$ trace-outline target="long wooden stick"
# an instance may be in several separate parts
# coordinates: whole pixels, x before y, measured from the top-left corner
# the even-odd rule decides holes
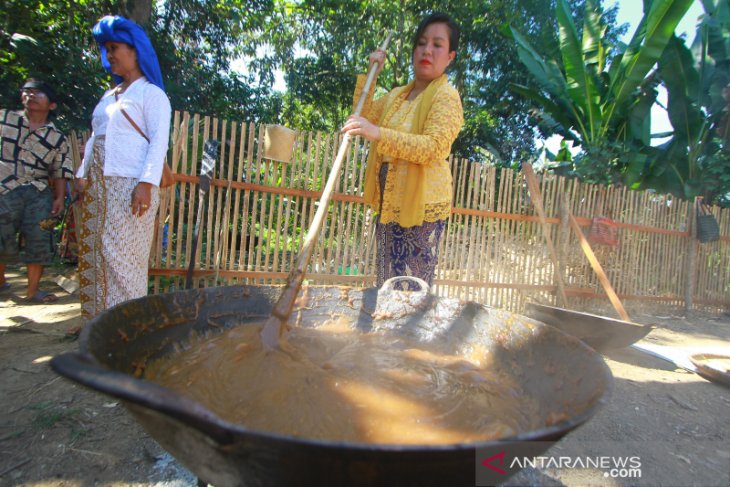
[[[272,314],[267,321],[261,333],[263,343],[265,348],[270,350],[278,346],[282,330],[292,311],[296,297],[300,292],[306,269],[310,262],[314,247],[321,231],[335,185],[339,176],[339,172],[346,155],[351,139],[350,134],[345,134],[343,138],[328,178],[316,212],[299,255],[295,266],[290,273],[285,286],[280,297],[272,310]],[[362,110],[368,93],[377,71],[378,63],[373,63],[370,69],[353,115],[359,115]],[[386,51],[392,36],[392,32],[389,32],[380,49]]]
[[[532,201],[537,211],[548,250],[553,262],[554,270],[554,276],[556,277],[558,294],[561,301],[560,306],[567,306],[567,300],[564,283],[560,272],[561,268],[557,256],[550,233],[551,231],[547,222],[542,201],[542,197],[536,177],[530,162],[525,162],[522,166],[522,170],[526,180],[532,199]]]
[[[192,248],[190,254],[190,260],[186,280],[186,289],[192,289],[193,270],[195,266],[198,242],[200,234],[200,227],[204,216],[203,210],[210,187],[210,180],[215,167],[215,162],[219,145],[219,142],[214,140],[206,140],[204,146],[204,152],[200,172],[200,183],[198,193],[198,208],[193,235]]]
[[[622,320],[629,322],[631,321],[618,296],[615,292],[602,267],[595,255],[589,243],[585,237],[572,212],[568,208],[568,214],[571,226],[579,240],[582,249],[597,276],[614,308],[620,316]]]

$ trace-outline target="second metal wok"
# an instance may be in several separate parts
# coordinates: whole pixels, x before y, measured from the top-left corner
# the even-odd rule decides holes
[[[644,325],[584,312],[575,311],[557,307],[535,303],[528,303],[526,310],[528,316],[559,329],[564,332],[576,337],[597,351],[604,352],[626,347],[642,339],[655,327],[651,325]]]

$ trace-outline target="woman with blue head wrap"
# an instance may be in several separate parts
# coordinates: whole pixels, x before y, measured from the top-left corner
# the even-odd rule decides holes
[[[83,161],[77,173],[77,190],[82,195],[83,213],[79,254],[80,296],[83,318],[90,319],[105,309],[120,302],[147,295],[147,268],[159,198],[159,186],[168,146],[171,110],[164,86],[157,56],[144,30],[134,22],[119,16],[105,16],[93,27],[92,33],[100,48],[102,67],[111,74],[118,86],[106,92],[94,111],[92,119],[92,136],[87,142]]]
[[[135,23],[125,18],[118,16],[105,16],[93,28],[92,32],[95,39],[100,48],[102,64],[106,71],[110,72],[115,81],[119,84],[123,81],[122,77],[113,72],[107,53],[106,42],[123,43],[135,49],[140,70],[149,81],[164,90],[161,71],[156,53],[153,48],[149,39],[143,29]]]

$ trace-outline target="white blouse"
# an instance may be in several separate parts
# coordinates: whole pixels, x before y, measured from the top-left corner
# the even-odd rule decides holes
[[[141,77],[133,82],[119,97],[119,101],[115,101],[114,90],[107,91],[95,108],[92,118],[92,135],[86,143],[83,161],[76,173],[76,177],[85,177],[92,155],[95,136],[105,135],[105,149],[104,176],[113,176],[128,177],[159,186],[169,141],[171,108],[167,95],[160,88]],[[149,144],[126,118],[119,109],[120,104],[150,140]]]

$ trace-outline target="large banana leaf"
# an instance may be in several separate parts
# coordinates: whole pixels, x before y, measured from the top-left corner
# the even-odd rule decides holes
[[[628,129],[627,138],[629,142],[637,140],[641,142],[645,147],[651,145],[651,110],[656,100],[658,93],[654,86],[645,87],[645,88],[631,109],[628,118]]]
[[[730,0],[705,0],[705,7],[707,14],[702,17],[691,49],[695,59],[695,66],[701,77],[700,95],[709,96],[710,102],[706,99],[699,100],[701,105],[709,105],[709,112],[715,114],[721,112],[727,103],[723,95],[723,89],[726,85],[730,74],[728,67],[730,63],[730,41],[727,34],[730,29]]]
[[[570,128],[574,126],[575,122],[566,116],[567,111],[565,105],[557,103],[528,87],[514,83],[509,84],[510,89],[526,98],[534,101],[541,106],[543,110],[549,114],[552,119],[557,123],[550,128],[565,138],[577,142],[581,142],[574,134],[570,132]]]
[[[717,9],[717,14],[711,16],[707,15],[703,17],[699,27],[700,31],[706,30],[706,37],[707,53],[716,63],[728,61],[728,41],[727,37],[723,32],[723,25],[727,25],[728,19],[727,8]],[[693,45],[693,50],[695,50],[695,46],[702,48],[704,35],[696,35]]]
[[[613,99],[607,109],[606,122],[603,129],[607,131],[614,116],[625,108],[627,102],[648,73],[660,58],[678,23],[684,16],[694,0],[654,0],[640,27],[645,28],[643,43],[635,52],[627,51],[622,58],[617,74],[612,80],[611,91],[613,95]],[[636,34],[629,45],[633,47],[638,39]]]
[[[689,170],[686,154],[686,148],[673,139],[653,149],[651,158],[646,169],[642,187],[649,187],[659,192],[669,193],[686,197],[693,196],[686,193]]]
[[[639,52],[646,33],[646,16],[643,16],[638,25],[629,43],[625,48],[622,53],[614,57],[609,68],[609,74],[610,80],[616,81],[621,77],[623,60],[634,56]]]
[[[674,129],[674,137],[690,146],[698,143],[706,121],[701,109],[700,101],[697,97],[701,90],[700,76],[694,65],[694,60],[690,51],[681,39],[672,36],[659,63],[659,71],[668,91],[668,113],[670,121]]]
[[[606,35],[607,30],[607,26],[603,21],[600,6],[595,4],[593,0],[589,0],[586,5],[586,10],[584,14],[584,21],[582,39],[582,45],[583,57],[588,75],[592,78],[593,86],[596,91],[596,102],[600,111],[602,99],[607,95],[608,75],[605,71],[608,52],[608,48],[603,41]]]
[[[519,58],[538,82],[549,94],[554,99],[552,103],[559,106],[565,114],[559,116],[563,119],[569,119],[565,124],[565,129],[575,128],[584,137],[587,132],[581,108],[572,102],[567,82],[559,67],[554,63],[543,59],[531,45],[517,30],[510,26],[509,29],[516,43]],[[528,97],[542,104],[548,98],[542,97],[542,102],[535,99],[536,93],[532,92]],[[559,111],[548,108],[554,118]]]
[[[583,55],[583,46],[578,38],[578,34],[568,5],[565,0],[558,0],[556,10],[560,33],[560,48],[563,59],[563,64],[567,81],[568,92],[573,103],[584,116],[583,126],[584,138],[588,144],[593,144],[600,130],[601,118],[598,96],[593,77],[589,75]],[[600,23],[600,18],[592,17]],[[593,31],[598,31],[597,26]]]
[[[562,99],[566,99],[569,97],[567,83],[560,69],[553,63],[545,60],[540,56],[526,39],[517,30],[510,26],[509,29],[516,43],[518,52],[518,57],[542,87],[555,98]]]
[[[602,21],[602,17],[598,6],[594,0],[587,0],[584,16],[584,21],[582,37],[582,51],[585,64],[596,66],[597,72],[602,72],[605,68],[605,62],[606,52],[605,47],[602,41],[605,36],[607,29],[606,25]]]
[[[643,176],[647,169],[649,158],[648,156],[639,152],[634,152],[629,160],[624,167],[621,176],[621,181],[632,189],[636,190],[643,189]]]
[[[702,2],[706,9],[706,15],[702,17],[691,51],[677,36],[671,38],[659,63],[659,73],[668,92],[668,115],[674,129],[671,140],[660,147],[660,152],[651,164],[652,187],[674,192],[685,197],[691,197],[701,194],[710,197],[727,192],[727,188],[707,174],[703,165],[714,159],[727,160],[722,155],[727,139],[721,129],[723,117],[727,114],[728,101],[723,97],[730,75],[728,52],[728,40],[730,29],[730,13],[727,0],[707,0]]]

